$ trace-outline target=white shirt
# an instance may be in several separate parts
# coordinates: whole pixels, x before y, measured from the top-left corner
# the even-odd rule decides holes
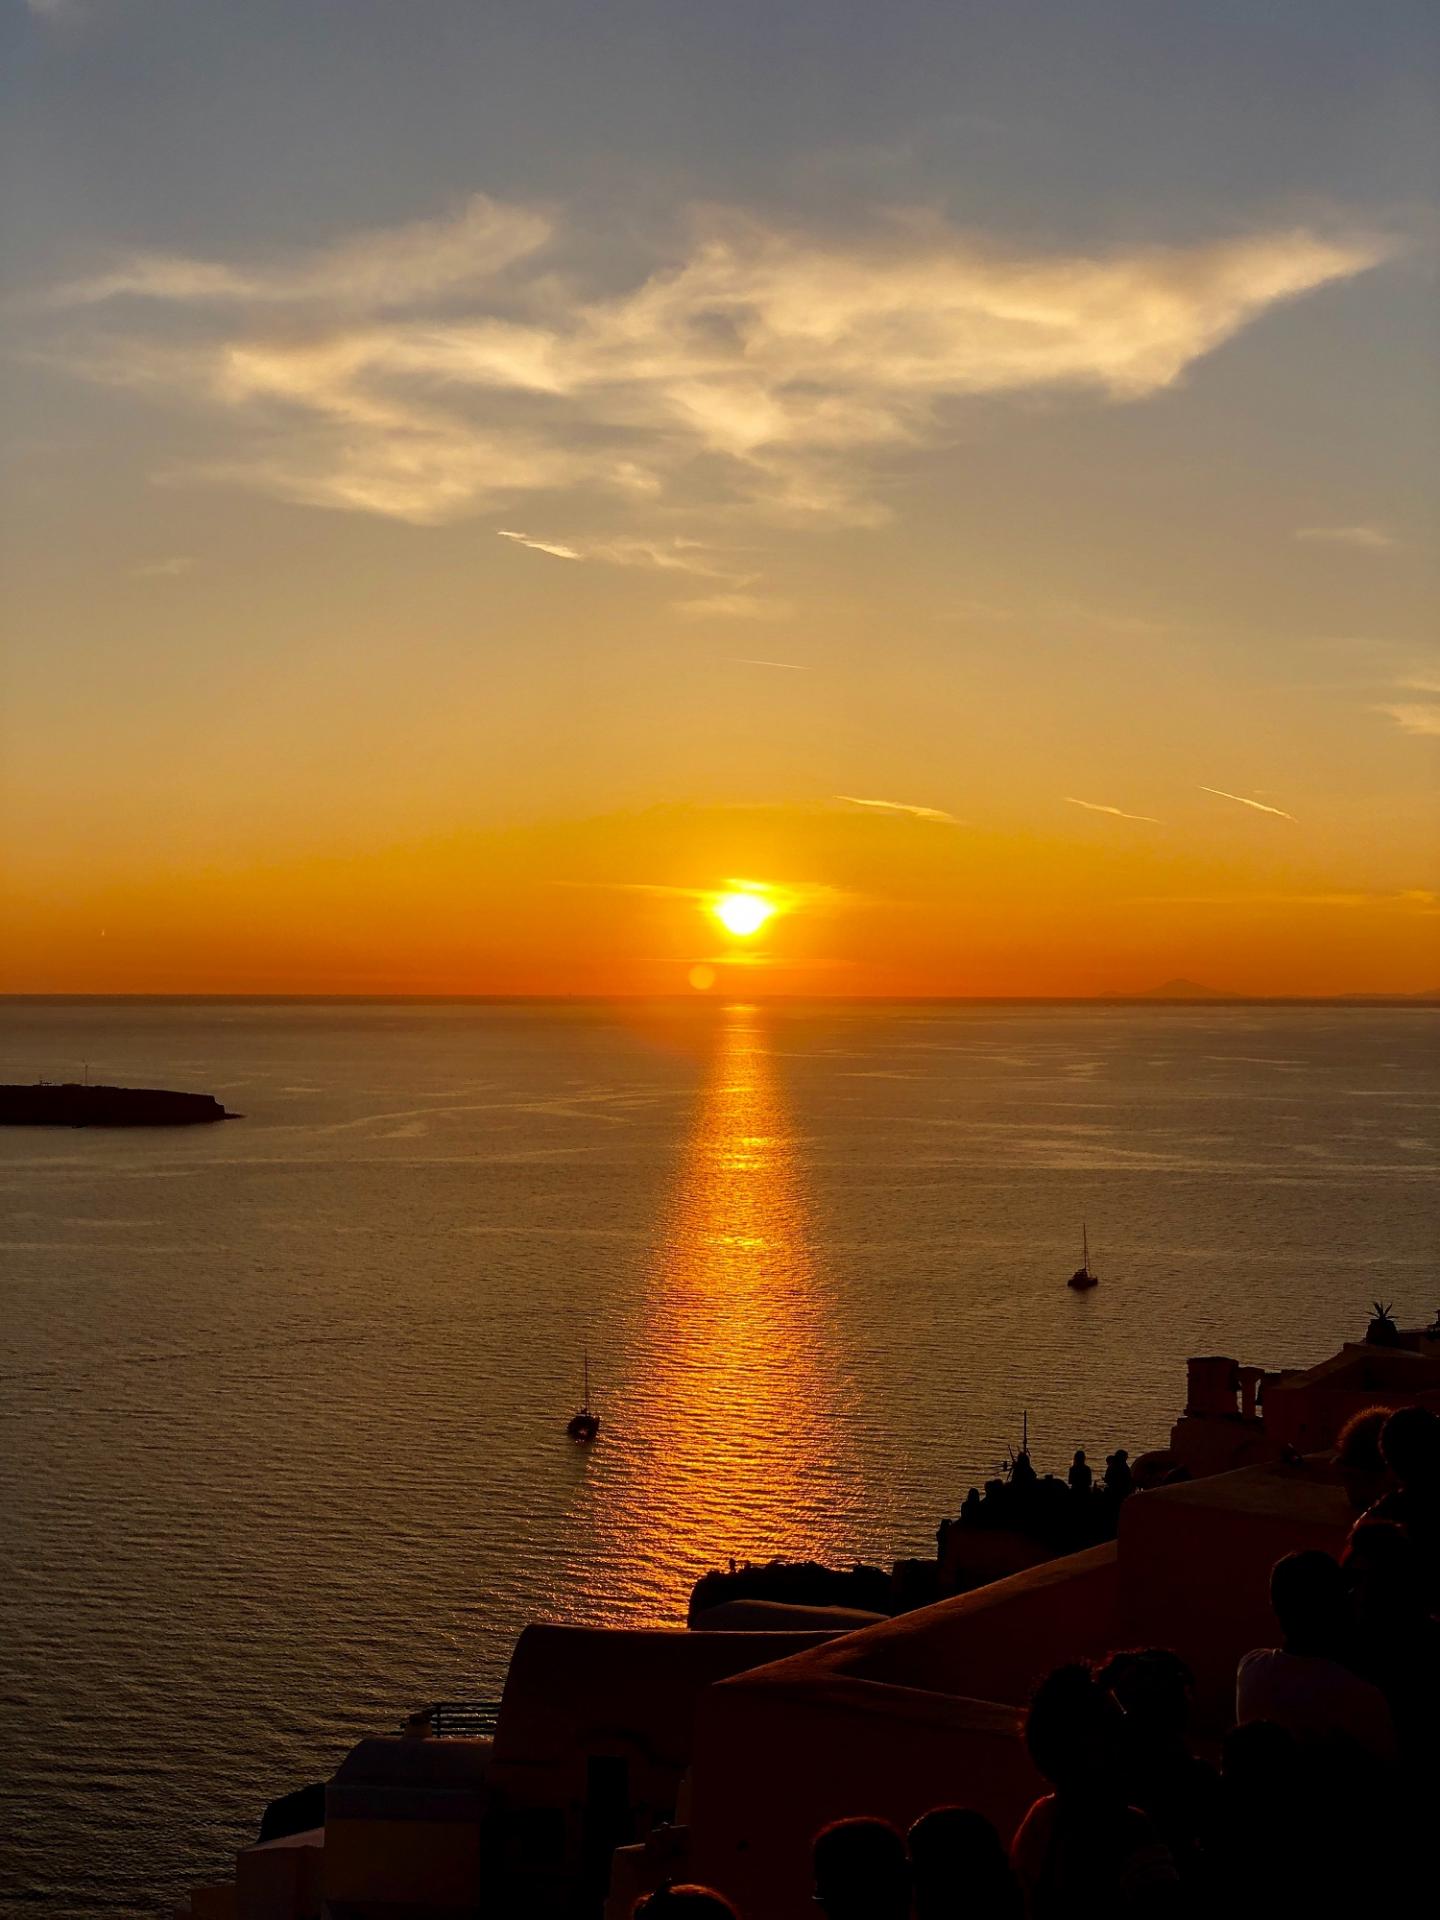
[[[1280,1649],[1256,1649],[1243,1656],[1237,1667],[1236,1722],[1271,1721],[1296,1734],[1343,1733],[1380,1758],[1394,1757],[1395,1737],[1390,1709],[1381,1691],[1338,1663],[1325,1657],[1299,1655]]]

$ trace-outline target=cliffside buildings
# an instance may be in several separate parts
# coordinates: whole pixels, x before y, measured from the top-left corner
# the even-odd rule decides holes
[[[1266,1590],[1273,1561],[1301,1546],[1340,1550],[1355,1513],[1328,1454],[1349,1415],[1372,1405],[1440,1404],[1440,1338],[1404,1332],[1393,1346],[1350,1345],[1314,1368],[1271,1375],[1218,1356],[1190,1362],[1187,1405],[1156,1468],[1190,1474],[1124,1502],[1117,1541],[1038,1565],[968,1593],[850,1633],[609,1631],[538,1625],[525,1630],[513,1656],[493,1737],[456,1735],[422,1714],[405,1733],[361,1741],[326,1787],[323,1825],[242,1851],[231,1882],[194,1892],[182,1920],[460,1920],[459,1915],[627,1917],[638,1894],[668,1877],[699,1879],[722,1890],[747,1920],[776,1920],[806,1909],[811,1835],[830,1819],[869,1812],[905,1825],[931,1806],[959,1802],[980,1808],[1007,1834],[1041,1787],[1021,1741],[1022,1709],[1037,1680],[1059,1663],[1133,1645],[1174,1646],[1194,1669],[1200,1738],[1218,1738],[1230,1723],[1237,1658],[1274,1637]]]

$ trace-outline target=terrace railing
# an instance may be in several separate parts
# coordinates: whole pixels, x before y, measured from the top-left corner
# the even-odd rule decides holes
[[[493,1738],[497,1729],[500,1704],[498,1700],[479,1701],[448,1701],[432,1703],[416,1710],[401,1729],[404,1733],[435,1738]]]

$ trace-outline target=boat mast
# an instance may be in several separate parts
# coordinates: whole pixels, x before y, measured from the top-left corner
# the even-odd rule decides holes
[[[1082,1270],[1088,1273],[1088,1226],[1082,1221]]]

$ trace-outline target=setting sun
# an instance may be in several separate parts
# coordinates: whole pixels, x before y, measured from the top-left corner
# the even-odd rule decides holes
[[[773,916],[775,909],[771,903],[757,894],[737,892],[721,896],[713,905],[711,910],[730,934],[743,938],[752,936]]]

